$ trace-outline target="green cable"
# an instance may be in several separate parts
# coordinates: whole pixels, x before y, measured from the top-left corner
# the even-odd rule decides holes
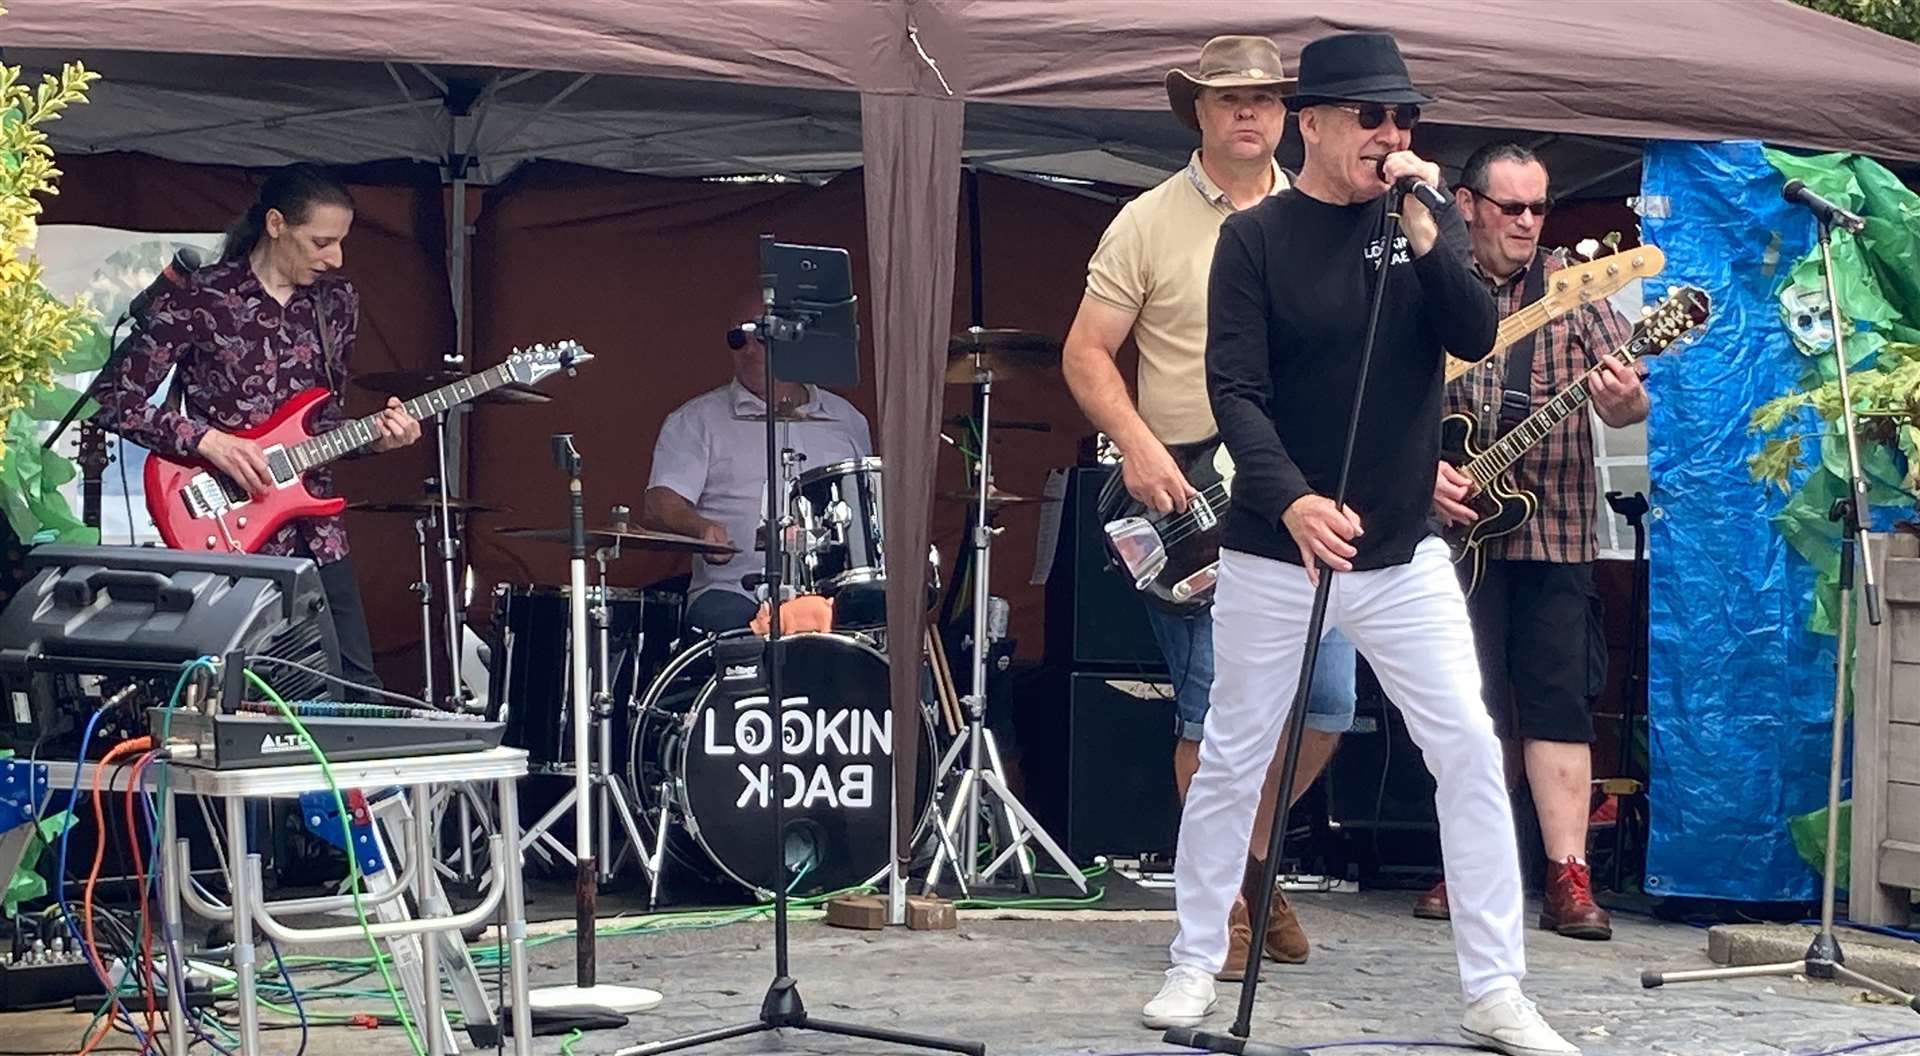
[[[292,709],[271,686],[250,668],[244,671],[248,680],[263,692],[279,709],[316,759],[332,793],[343,834],[345,855],[349,868],[348,885],[357,919],[370,949],[378,959],[381,955],[365,913],[360,892],[361,873],[354,852],[351,819],[329,761]],[[421,1037],[408,1015],[383,958],[376,962],[395,1011],[407,1035],[415,1056],[424,1056],[425,1050]],[[426,819],[415,819],[415,824],[426,824]],[[431,868],[430,863],[419,863],[422,868]]]
[[[574,1056],[574,1045],[585,1036],[582,1029],[576,1028],[561,1042],[559,1051],[564,1056]]]

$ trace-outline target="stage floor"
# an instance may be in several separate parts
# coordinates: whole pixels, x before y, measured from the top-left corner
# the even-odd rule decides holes
[[[986,1042],[991,1053],[1018,1056],[1177,1052],[1138,1024],[1138,1007],[1157,987],[1174,923],[1164,910],[1043,913],[1026,920],[972,910],[953,932],[852,932],[806,921],[793,925],[792,967],[810,1011],[823,1018]],[[1704,930],[1622,913],[1612,943],[1587,943],[1529,930],[1529,990],[1551,1022],[1590,1056],[1802,1056],[1864,1041],[1920,1032],[1920,1016],[1837,985],[1785,979],[1680,985],[1647,992],[1637,983],[1641,967],[1707,967]],[[1409,892],[1296,895],[1295,902],[1315,947],[1309,965],[1267,968],[1256,1018],[1255,1039],[1303,1046],[1363,1040],[1375,1044],[1329,1050],[1363,1055],[1426,1052],[1394,1041],[1457,1042],[1459,999],[1449,930],[1409,916]],[[772,972],[771,924],[753,921],[697,930],[683,929],[607,937],[599,945],[601,979],[662,990],[666,1001],[621,1029],[587,1034],[573,1046],[583,1056],[752,1018]],[[800,1032],[733,1040],[700,1050],[728,1056],[807,1053],[892,1054],[919,1050]],[[86,1017],[67,1013],[20,1013],[0,1017],[8,1051],[71,1051]],[[406,1052],[405,1038],[396,1027],[370,1032],[335,1027],[316,1031],[306,1051],[314,1055]],[[534,984],[571,981],[572,942],[549,941],[534,950]],[[1225,1030],[1241,988],[1222,984],[1222,1007],[1207,1025]],[[293,1053],[298,1033],[281,1029],[268,1035],[268,1052]],[[371,1011],[378,1007],[364,997],[349,1006],[313,1001],[308,1009]],[[1863,1050],[1871,1054],[1920,1053],[1920,1041]],[[536,1038],[536,1052],[560,1052],[560,1037]],[[133,1051],[118,1034],[101,1051]]]

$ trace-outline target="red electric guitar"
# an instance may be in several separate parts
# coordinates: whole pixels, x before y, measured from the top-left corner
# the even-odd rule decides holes
[[[327,388],[306,389],[287,400],[261,425],[234,435],[259,443],[275,487],[269,495],[257,499],[204,461],[175,462],[150,454],[145,464],[144,481],[148,512],[166,545],[178,549],[254,552],[291,519],[334,515],[346,506],[345,498],[318,498],[309,491],[301,474],[368,446],[378,438],[377,414],[351,421],[334,430],[316,436],[308,427],[308,414],[333,395]],[[401,407],[416,420],[424,420],[507,384],[531,385],[558,371],[572,371],[593,356],[573,341],[514,350],[503,363],[408,400]]]

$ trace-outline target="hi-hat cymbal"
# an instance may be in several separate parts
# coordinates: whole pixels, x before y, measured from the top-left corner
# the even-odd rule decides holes
[[[1047,422],[1035,420],[1010,420],[995,417],[990,426],[995,430],[1016,430],[1042,432],[1052,432],[1052,426]],[[966,427],[978,424],[978,419],[968,415],[951,415],[944,420],[944,424],[956,427]]]
[[[595,549],[609,549],[617,546],[624,550],[640,550],[660,552],[683,552],[730,555],[740,552],[734,547],[712,543],[696,537],[628,528],[592,527],[584,531],[585,546]],[[513,527],[494,529],[500,535],[543,542],[570,544],[571,534],[568,528]]]
[[[349,504],[347,510],[380,513],[399,513],[419,515],[430,514],[441,509],[443,501],[451,511],[458,513],[490,513],[511,512],[511,507],[497,506],[461,498],[446,498],[429,495],[422,495],[401,500],[385,501],[363,501]]]
[[[978,368],[990,369],[996,378],[1041,372],[1055,372],[1060,368],[1061,344],[1056,338],[1036,332],[1016,329],[972,327],[953,336],[948,345],[949,362],[945,380],[950,384],[974,384]]]
[[[353,381],[358,388],[384,396],[388,395],[409,399],[470,376],[465,372],[441,370],[432,372],[410,371],[379,372],[356,376]],[[545,403],[551,401],[552,396],[514,383],[496,388],[469,401],[478,404],[512,405]]]
[[[785,408],[777,411],[775,420],[779,422],[829,422],[837,420],[830,416],[806,411],[801,408]],[[765,412],[757,413],[735,414],[732,420],[750,422],[763,422],[767,420]]]
[[[1055,502],[1059,500],[1052,498],[1020,495],[1004,491],[996,487],[990,487],[987,504],[990,509],[1012,506]],[[965,504],[973,504],[978,502],[978,493],[974,491],[954,492],[942,492],[939,497],[944,501]]]

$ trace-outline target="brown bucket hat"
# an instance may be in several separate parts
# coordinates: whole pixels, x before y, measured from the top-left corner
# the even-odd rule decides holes
[[[1213,38],[1203,47],[1196,74],[1175,69],[1168,72],[1165,82],[1170,108],[1181,123],[1198,132],[1199,127],[1194,107],[1198,89],[1202,87],[1220,88],[1272,86],[1284,96],[1293,93],[1297,78],[1286,76],[1279,49],[1269,38],[1257,36],[1228,35]]]

